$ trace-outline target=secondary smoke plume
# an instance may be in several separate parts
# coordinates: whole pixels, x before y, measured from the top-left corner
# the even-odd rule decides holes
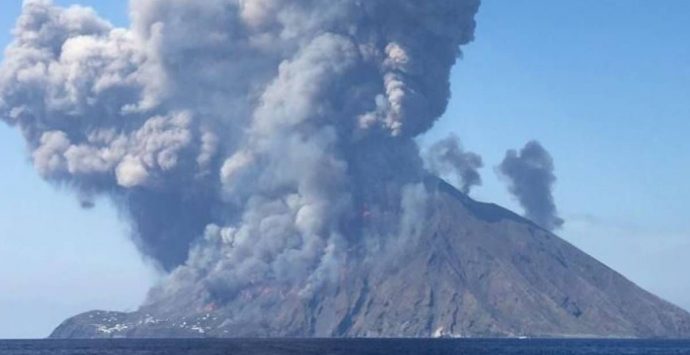
[[[498,169],[509,181],[509,190],[518,200],[525,210],[525,216],[548,230],[552,230],[562,227],[563,221],[558,215],[552,192],[553,185],[556,181],[553,160],[548,151],[543,148],[538,141],[529,141],[519,153],[515,150],[509,150]]]
[[[416,191],[424,172],[414,137],[428,130],[445,109],[449,98],[449,71],[460,54],[459,46],[472,40],[478,0],[324,0],[131,0],[131,28],[116,28],[85,7],[60,8],[45,0],[26,0],[0,71],[0,118],[23,132],[36,169],[46,180],[71,189],[85,202],[103,195],[113,199],[133,225],[134,239],[141,251],[172,274],[152,297],[168,297],[178,292],[191,292],[219,303],[243,290],[269,285],[306,295],[336,277],[353,244],[385,246],[387,238],[394,238],[408,221],[391,222],[390,210],[400,215],[406,191]]]
[[[469,194],[472,188],[481,184],[481,176],[478,171],[483,165],[481,156],[472,152],[465,152],[462,147],[459,139],[456,135],[452,134],[451,135],[433,144],[426,153],[426,160],[429,170],[436,175],[445,175],[450,174],[454,176],[461,189],[465,194]]]

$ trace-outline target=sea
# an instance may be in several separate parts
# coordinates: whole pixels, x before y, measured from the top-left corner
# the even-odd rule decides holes
[[[84,355],[100,354],[113,355],[162,355],[189,354],[198,355],[227,354],[250,355],[317,354],[322,355],[387,354],[396,355],[413,354],[417,355],[450,354],[471,355],[475,354],[548,355],[592,355],[643,354],[647,355],[660,354],[690,354],[690,341],[648,340],[561,340],[517,339],[511,340],[469,339],[246,339],[148,340],[112,339],[114,340],[0,340],[0,355],[41,355],[45,354]]]

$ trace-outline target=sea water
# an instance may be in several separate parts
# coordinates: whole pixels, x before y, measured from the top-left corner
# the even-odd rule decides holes
[[[226,340],[216,339],[192,340],[138,340],[121,339],[117,340],[14,340],[0,341],[0,355],[36,355],[40,354],[89,355],[95,354],[116,355],[125,354],[142,355],[195,354],[200,355],[223,354],[247,354],[254,355],[273,354],[277,355],[290,354],[348,355],[353,354],[420,354],[424,355],[439,354],[485,354],[498,355],[502,354],[573,355],[662,354],[690,354],[690,341],[644,340],[539,340],[533,339],[513,340],[419,339],[241,339]]]

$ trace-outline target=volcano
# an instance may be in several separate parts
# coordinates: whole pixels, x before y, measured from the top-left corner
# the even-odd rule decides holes
[[[358,250],[351,250],[346,267],[341,271],[338,286],[307,298],[266,287],[248,288],[225,304],[202,304],[181,296],[145,306],[133,313],[93,311],[66,320],[51,334],[53,338],[153,337],[531,337],[561,337],[674,338],[690,336],[690,314],[642,289],[621,275],[550,232],[502,207],[475,201],[438,178],[425,178],[424,185],[431,199],[423,213],[425,222],[415,237],[407,241],[408,245],[387,262],[370,263],[358,259]]]

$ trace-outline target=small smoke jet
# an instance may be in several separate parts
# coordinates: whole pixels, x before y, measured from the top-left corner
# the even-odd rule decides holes
[[[525,210],[525,216],[536,223],[549,230],[559,229],[564,221],[559,217],[552,193],[552,188],[556,181],[552,156],[536,141],[530,141],[520,151],[512,150],[507,151],[505,158],[498,168],[499,172],[508,179],[510,192],[514,195]]]
[[[433,144],[428,150],[425,155],[427,164],[430,170],[433,174],[440,175],[450,174],[454,176],[459,185],[462,192],[466,194],[470,193],[472,187],[481,185],[481,176],[478,171],[483,165],[482,157],[477,154],[470,152],[465,152],[462,148],[459,137],[452,133],[451,135]]]

